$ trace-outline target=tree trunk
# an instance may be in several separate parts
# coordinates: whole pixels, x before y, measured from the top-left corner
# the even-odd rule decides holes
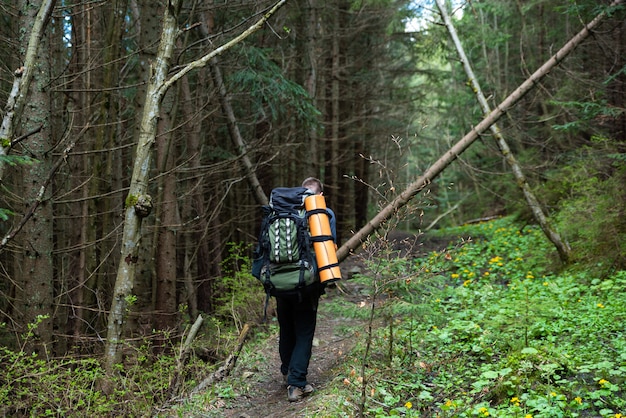
[[[344,259],[355,249],[373,232],[392,216],[418,193],[426,187],[450,164],[461,154],[484,132],[513,106],[585,39],[590,35],[592,29],[607,15],[603,12],[589,23],[514,91],[506,98],[467,134],[432,165],[428,168],[424,174],[408,185],[406,189],[339,248],[337,254],[339,261]],[[615,0],[610,6],[621,4],[624,0]]]
[[[27,59],[31,60],[22,77],[30,79],[25,81],[20,88],[28,88],[28,95],[24,89],[20,91],[21,96],[28,99],[26,103],[20,100],[24,114],[24,131],[28,132],[41,125],[45,126],[29,139],[28,147],[31,155],[37,160],[30,165],[23,167],[23,184],[25,207],[38,203],[38,209],[24,226],[20,238],[21,254],[22,283],[17,297],[19,309],[25,329],[30,324],[38,324],[33,330],[33,338],[27,340],[28,350],[36,352],[43,358],[51,353],[53,302],[53,265],[52,261],[53,243],[53,213],[50,189],[42,185],[44,180],[51,175],[53,166],[49,153],[53,146],[49,123],[51,102],[49,92],[45,90],[49,85],[51,64],[50,49],[46,38],[39,33],[35,42],[32,35],[27,47]],[[43,2],[36,17],[32,12],[30,5],[24,3],[19,6],[25,11],[22,27],[33,27],[33,33],[42,32],[54,2]],[[16,110],[15,116],[19,116],[20,112]]]
[[[495,123],[489,127],[501,152],[512,171],[516,180],[517,185],[521,190],[534,216],[547,238],[553,243],[557,250],[563,263],[567,263],[570,257],[571,250],[568,244],[562,240],[559,234],[551,225],[539,202],[531,190],[522,169],[504,138],[498,125]],[[484,114],[488,114],[492,111],[483,93],[480,85],[473,71],[454,26],[448,14],[443,0],[436,0],[436,3],[445,24],[454,43],[473,90]]]
[[[340,113],[341,109],[340,102],[341,98],[340,93],[340,45],[341,27],[344,1],[339,6],[340,10],[333,14],[332,23],[330,62],[329,90],[328,98],[329,102],[328,112],[330,129],[324,145],[325,151],[324,172],[330,173],[323,179],[326,184],[328,191],[326,192],[329,196],[329,207],[334,208],[340,211],[341,204],[346,201],[339,186],[343,183],[340,178],[339,167],[340,123]],[[346,222],[338,218],[338,234],[342,231],[341,224]]]
[[[152,65],[152,74],[146,90],[146,98],[140,122],[138,142],[133,163],[133,171],[128,195],[125,206],[124,226],[121,244],[121,253],[108,322],[108,327],[105,351],[105,365],[108,372],[112,372],[113,366],[121,360],[120,346],[122,343],[123,327],[129,305],[132,301],[132,295],[140,245],[142,220],[152,211],[152,199],[148,192],[149,173],[152,163],[151,151],[156,137],[157,125],[161,102],[166,91],[164,87],[168,72],[177,34],[177,15],[180,0],[171,0],[165,9],[162,32],[157,56]]]
[[[154,320],[156,330],[166,332],[176,327],[177,300],[176,281],[177,277],[176,248],[176,235],[178,220],[178,201],[176,195],[176,174],[174,170],[176,154],[176,148],[174,144],[172,128],[172,115],[176,114],[176,106],[169,102],[176,100],[171,93],[165,97],[169,107],[162,110],[159,122],[159,136],[156,149],[157,157],[157,171],[165,174],[158,179],[158,200],[156,222],[156,231],[157,235],[155,256],[156,294],[155,306],[156,314]],[[162,346],[161,342],[157,345]]]
[[[208,254],[207,242],[202,232],[206,230],[204,199],[204,183],[201,176],[199,180],[191,180],[189,185],[186,189],[191,191],[191,202],[182,207],[182,219],[196,219],[194,231],[185,231],[184,245],[183,275],[189,314],[192,319],[199,316],[195,276],[199,276],[199,270],[207,270],[198,265],[209,263],[209,258],[198,256]],[[186,144],[189,157],[189,168],[192,172],[201,170],[201,140],[200,135],[201,123],[193,116],[194,108],[190,104],[182,107],[183,118],[187,121],[185,128]],[[182,101],[187,104],[194,103],[190,89],[188,77],[181,79],[181,87]],[[203,276],[197,277],[202,282]],[[196,262],[197,268],[192,268]]]

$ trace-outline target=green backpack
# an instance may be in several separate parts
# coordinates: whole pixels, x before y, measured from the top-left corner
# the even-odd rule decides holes
[[[294,188],[276,188],[272,190],[269,205],[262,207],[263,215],[257,247],[254,252],[252,271],[253,276],[260,280],[266,290],[267,298],[271,296],[282,297],[296,295],[300,297],[303,293],[314,289],[319,282],[315,257],[310,238],[307,215],[304,206],[304,199],[314,194],[309,190],[301,187]]]

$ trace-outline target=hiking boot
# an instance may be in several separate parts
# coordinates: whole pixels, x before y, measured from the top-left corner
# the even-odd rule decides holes
[[[312,385],[308,384],[307,383],[303,389],[302,387],[302,389],[304,396],[307,396],[314,392],[314,389]]]
[[[310,395],[314,390],[311,384],[306,384],[304,387],[288,386],[288,400],[291,402],[295,402],[300,400],[306,396]]]

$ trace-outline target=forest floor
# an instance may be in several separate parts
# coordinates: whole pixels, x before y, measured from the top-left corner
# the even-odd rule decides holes
[[[262,367],[254,366],[255,372],[245,371],[251,382],[246,395],[239,396],[220,411],[219,416],[237,418],[263,418],[267,417],[278,418],[308,416],[306,411],[310,401],[314,399],[315,395],[336,377],[331,374],[334,367],[344,361],[349,354],[354,340],[350,335],[343,335],[337,330],[345,325],[354,325],[354,320],[350,320],[353,324],[347,324],[345,319],[341,318],[333,319],[325,312],[324,306],[332,297],[342,297],[334,291],[329,291],[329,296],[322,297],[320,304],[312,357],[309,369],[308,381],[317,390],[312,395],[298,402],[288,402],[287,397],[287,391],[279,371],[280,361],[278,354],[278,339],[277,334],[270,336],[263,344],[267,353],[266,357],[267,363]]]
[[[288,402],[287,391],[279,371],[280,363],[278,352],[278,336],[275,332],[263,341],[260,348],[266,354],[257,362],[245,364],[240,362],[235,369],[232,376],[234,395],[222,403],[212,405],[209,411],[204,411],[201,416],[240,418],[267,418],[307,417],[314,413],[311,408],[317,394],[328,385],[335,384],[333,370],[347,360],[357,339],[355,334],[366,326],[365,321],[349,318],[333,318],[325,307],[335,298],[346,298],[348,302],[366,306],[367,295],[361,293],[362,289],[349,279],[355,271],[362,271],[364,267],[358,256],[351,256],[341,263],[342,277],[341,285],[327,290],[327,294],[320,300],[318,319],[308,379],[317,391],[298,402]],[[422,237],[397,232],[387,238],[395,252],[401,257],[414,257],[420,254],[445,248],[447,243],[442,240],[426,240]]]

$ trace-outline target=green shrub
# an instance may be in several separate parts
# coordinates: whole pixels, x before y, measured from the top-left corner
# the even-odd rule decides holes
[[[217,287],[215,316],[240,329],[244,323],[258,323],[263,315],[265,296],[262,284],[251,275],[251,264],[247,249],[243,244],[229,243],[229,256],[223,261],[223,270],[224,274]]]
[[[548,198],[556,209],[554,217],[561,236],[569,242],[573,250],[574,262],[579,263],[583,270],[593,269],[603,276],[614,270],[626,268],[626,191],[624,187],[626,181],[626,166],[624,154],[620,154],[604,148],[597,144],[597,149],[591,148],[581,151],[581,155],[572,157],[572,163],[553,175],[545,188],[548,192]]]

